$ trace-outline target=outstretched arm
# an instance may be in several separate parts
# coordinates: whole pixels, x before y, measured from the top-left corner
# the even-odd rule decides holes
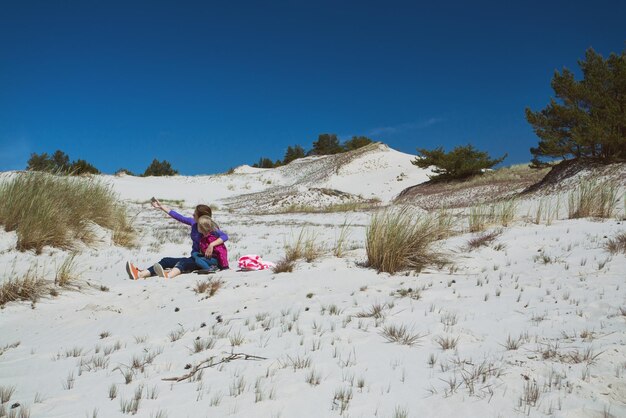
[[[164,205],[157,199],[153,198],[151,203],[154,208],[161,210],[170,216],[178,221],[186,224],[191,226],[195,222],[193,218],[189,218],[182,215],[172,210],[168,207]]]

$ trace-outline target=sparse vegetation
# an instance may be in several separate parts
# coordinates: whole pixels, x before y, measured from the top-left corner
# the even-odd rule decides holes
[[[406,326],[401,326],[387,325],[382,328],[381,334],[387,341],[410,346],[417,344],[423,337],[423,335],[418,333],[415,334],[408,330]]]
[[[350,223],[349,225],[346,219],[342,225],[341,225],[338,236],[335,243],[335,247],[333,251],[335,256],[341,258],[344,254],[347,241],[350,235]]]
[[[435,341],[441,348],[443,350],[455,349],[459,340],[459,337],[454,338],[449,336],[445,336],[445,337],[440,336],[436,338],[435,337]]]
[[[432,247],[434,242],[449,233],[448,224],[439,222],[436,215],[415,215],[407,207],[396,210],[387,210],[373,215],[369,226],[366,231],[366,251],[369,266],[376,269],[380,272],[387,272],[392,274],[403,269],[414,269],[419,270],[428,265],[442,265],[447,262],[442,254],[435,251]]]
[[[211,278],[203,281],[197,281],[195,286],[193,290],[197,294],[205,294],[209,297],[213,297],[219,290],[223,284],[223,280]]]
[[[618,234],[607,242],[605,246],[605,249],[612,254],[622,253],[626,255],[626,231]]]
[[[291,260],[289,260],[286,258],[281,258],[271,270],[275,273],[279,273],[292,272],[295,266],[295,261]]]
[[[76,254],[72,253],[67,257],[59,267],[56,272],[55,280],[54,281],[55,285],[62,287],[68,287],[73,286],[78,278],[78,274],[75,270],[76,266]]]
[[[614,217],[618,201],[617,197],[619,189],[617,184],[607,181],[600,182],[593,180],[590,181],[584,180],[579,183],[577,188],[568,195],[568,215],[570,219],[577,218],[593,217],[602,218],[609,218]]]
[[[25,274],[20,278],[14,271],[0,286],[0,306],[12,301],[27,301],[36,302],[41,297],[50,291],[50,283],[42,277],[42,274],[37,266],[31,266]]]
[[[72,249],[76,240],[91,244],[96,238],[94,224],[112,231],[117,231],[113,238],[118,239],[120,244],[128,244],[127,234],[131,234],[132,229],[129,224],[124,206],[117,202],[117,197],[110,187],[95,179],[60,176],[39,172],[17,173],[13,178],[0,184],[0,222],[7,231],[16,231],[18,236],[17,249],[24,251],[32,249],[40,253],[45,245],[66,249]]]
[[[9,402],[12,396],[15,391],[15,386],[0,386],[0,403],[3,404]]]
[[[467,246],[470,250],[478,248],[482,246],[486,246],[492,243],[502,232],[501,230],[494,230],[482,233],[472,238],[467,242]]]

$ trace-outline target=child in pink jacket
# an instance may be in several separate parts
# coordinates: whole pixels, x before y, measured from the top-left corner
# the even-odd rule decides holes
[[[198,218],[198,230],[202,235],[199,244],[200,252],[193,252],[192,255],[196,264],[201,269],[210,270],[221,269],[229,269],[227,247],[222,243],[218,245],[213,244],[218,238],[215,233],[219,228],[215,222],[210,217],[205,215]]]

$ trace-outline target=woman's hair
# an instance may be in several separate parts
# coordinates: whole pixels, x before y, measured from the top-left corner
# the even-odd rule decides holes
[[[210,234],[209,233],[219,229],[219,226],[214,222],[210,216],[204,215],[205,216],[200,216],[197,223],[199,232],[200,232],[204,235]]]
[[[212,217],[212,210],[209,205],[200,204],[196,206],[195,213],[199,219],[202,216],[207,216]]]

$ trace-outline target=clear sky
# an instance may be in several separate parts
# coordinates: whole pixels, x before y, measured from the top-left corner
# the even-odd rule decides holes
[[[31,153],[51,153],[60,148],[73,159],[85,159],[107,174],[124,167],[140,174],[154,158],[167,160],[183,174],[214,173],[264,157],[281,160],[288,145],[299,144],[308,150],[320,133],[337,133],[341,139],[363,134],[403,152],[414,153],[416,148],[451,147],[469,143],[496,156],[509,152],[506,164],[530,161],[529,148],[538,142],[524,116],[524,108],[543,109],[552,95],[550,81],[555,69],[575,68],[589,46],[605,56],[626,48],[626,1],[618,1],[407,1],[256,1],[58,1],[0,0],[0,170],[23,169]]]

